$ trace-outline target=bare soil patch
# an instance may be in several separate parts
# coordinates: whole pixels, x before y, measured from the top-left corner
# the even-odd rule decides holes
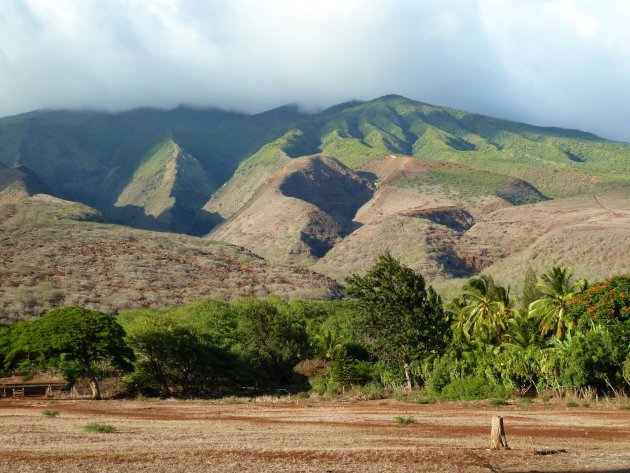
[[[49,401],[37,399],[0,400],[0,471],[144,471],[148,472],[185,471],[274,471],[333,472],[352,471],[369,472],[398,471],[509,472],[630,472],[630,412],[601,406],[585,409],[536,406],[524,410],[511,406],[493,407],[462,403],[424,405],[377,401],[355,402],[255,402],[231,403],[211,401],[101,401],[67,400]],[[498,452],[488,450],[491,416],[503,414],[511,450]],[[85,433],[82,428],[88,422],[101,422],[117,426],[116,434]],[[393,423],[397,415],[412,416],[417,422],[406,426]],[[41,411],[52,408],[59,412],[58,418],[46,418]],[[540,451],[555,451],[541,456]]]

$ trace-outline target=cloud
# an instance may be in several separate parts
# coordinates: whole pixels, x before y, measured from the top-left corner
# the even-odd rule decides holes
[[[537,124],[575,127],[630,141],[627,112],[630,108],[630,35],[623,20],[630,15],[630,6],[622,0],[604,2],[559,0],[389,0],[319,0],[315,2],[288,0],[218,0],[201,2],[194,0],[4,0],[0,15],[0,116],[46,107],[85,107],[121,110],[141,106],[173,107],[182,104],[212,106],[254,112],[292,102],[311,110],[354,98],[367,99],[393,92],[424,101]]]

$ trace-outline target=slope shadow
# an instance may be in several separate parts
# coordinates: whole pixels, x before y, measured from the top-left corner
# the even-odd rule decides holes
[[[129,205],[121,207],[111,205],[104,208],[99,209],[110,222],[140,229],[164,232],[180,233],[195,236],[203,236],[225,220],[217,213],[207,211],[203,209],[197,209],[185,208],[176,206],[164,212],[157,217],[145,214],[143,206]]]

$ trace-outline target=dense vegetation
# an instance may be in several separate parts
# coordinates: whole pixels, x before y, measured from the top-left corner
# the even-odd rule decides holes
[[[218,396],[233,393],[272,391],[281,388],[294,392],[311,390],[319,394],[334,394],[352,387],[362,393],[382,393],[386,388],[420,386],[426,396],[447,399],[497,397],[554,390],[561,394],[568,389],[621,393],[630,385],[630,276],[618,276],[589,285],[585,280],[575,281],[569,269],[555,267],[539,277],[527,271],[522,297],[515,298],[488,274],[469,279],[456,299],[445,305],[423,278],[386,253],[366,274],[347,277],[347,300],[326,302],[288,301],[275,297],[262,300],[247,298],[228,303],[209,299],[165,310],[135,310],[123,312],[116,317],[76,307],[54,310],[34,321],[0,325],[0,358],[3,371],[39,369],[58,370],[71,381],[84,374],[96,385],[96,378],[116,372],[124,376],[128,393],[168,397]]]

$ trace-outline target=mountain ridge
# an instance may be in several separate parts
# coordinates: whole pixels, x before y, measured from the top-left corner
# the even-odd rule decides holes
[[[628,230],[625,195],[630,187],[630,144],[607,140],[586,132],[518,123],[389,95],[368,102],[351,101],[309,115],[290,105],[252,115],[216,109],[181,107],[170,110],[139,109],[118,113],[91,111],[41,111],[0,119],[0,182],[7,192],[0,188],[0,215],[10,219],[24,198],[42,211],[37,213],[19,212],[11,224],[26,225],[25,215],[32,215],[42,229],[54,227],[56,219],[46,217],[46,208],[53,212],[53,203],[89,208],[84,218],[164,232],[164,238],[185,245],[178,232],[241,246],[268,259],[268,272],[278,264],[291,264],[295,270],[306,267],[341,281],[349,272],[365,270],[380,251],[388,250],[432,281],[452,282],[496,267],[513,276],[529,259],[541,266],[536,250],[555,263],[554,254],[568,254],[567,264],[578,253],[591,265],[585,269],[600,277],[604,267],[623,269],[623,234]],[[605,199],[620,217],[609,222],[592,195]],[[112,225],[105,238],[117,241],[116,233],[131,230]],[[576,233],[579,250],[561,232]],[[540,227],[532,228],[526,218],[541,219]],[[591,254],[600,258],[604,266],[591,259]]]

